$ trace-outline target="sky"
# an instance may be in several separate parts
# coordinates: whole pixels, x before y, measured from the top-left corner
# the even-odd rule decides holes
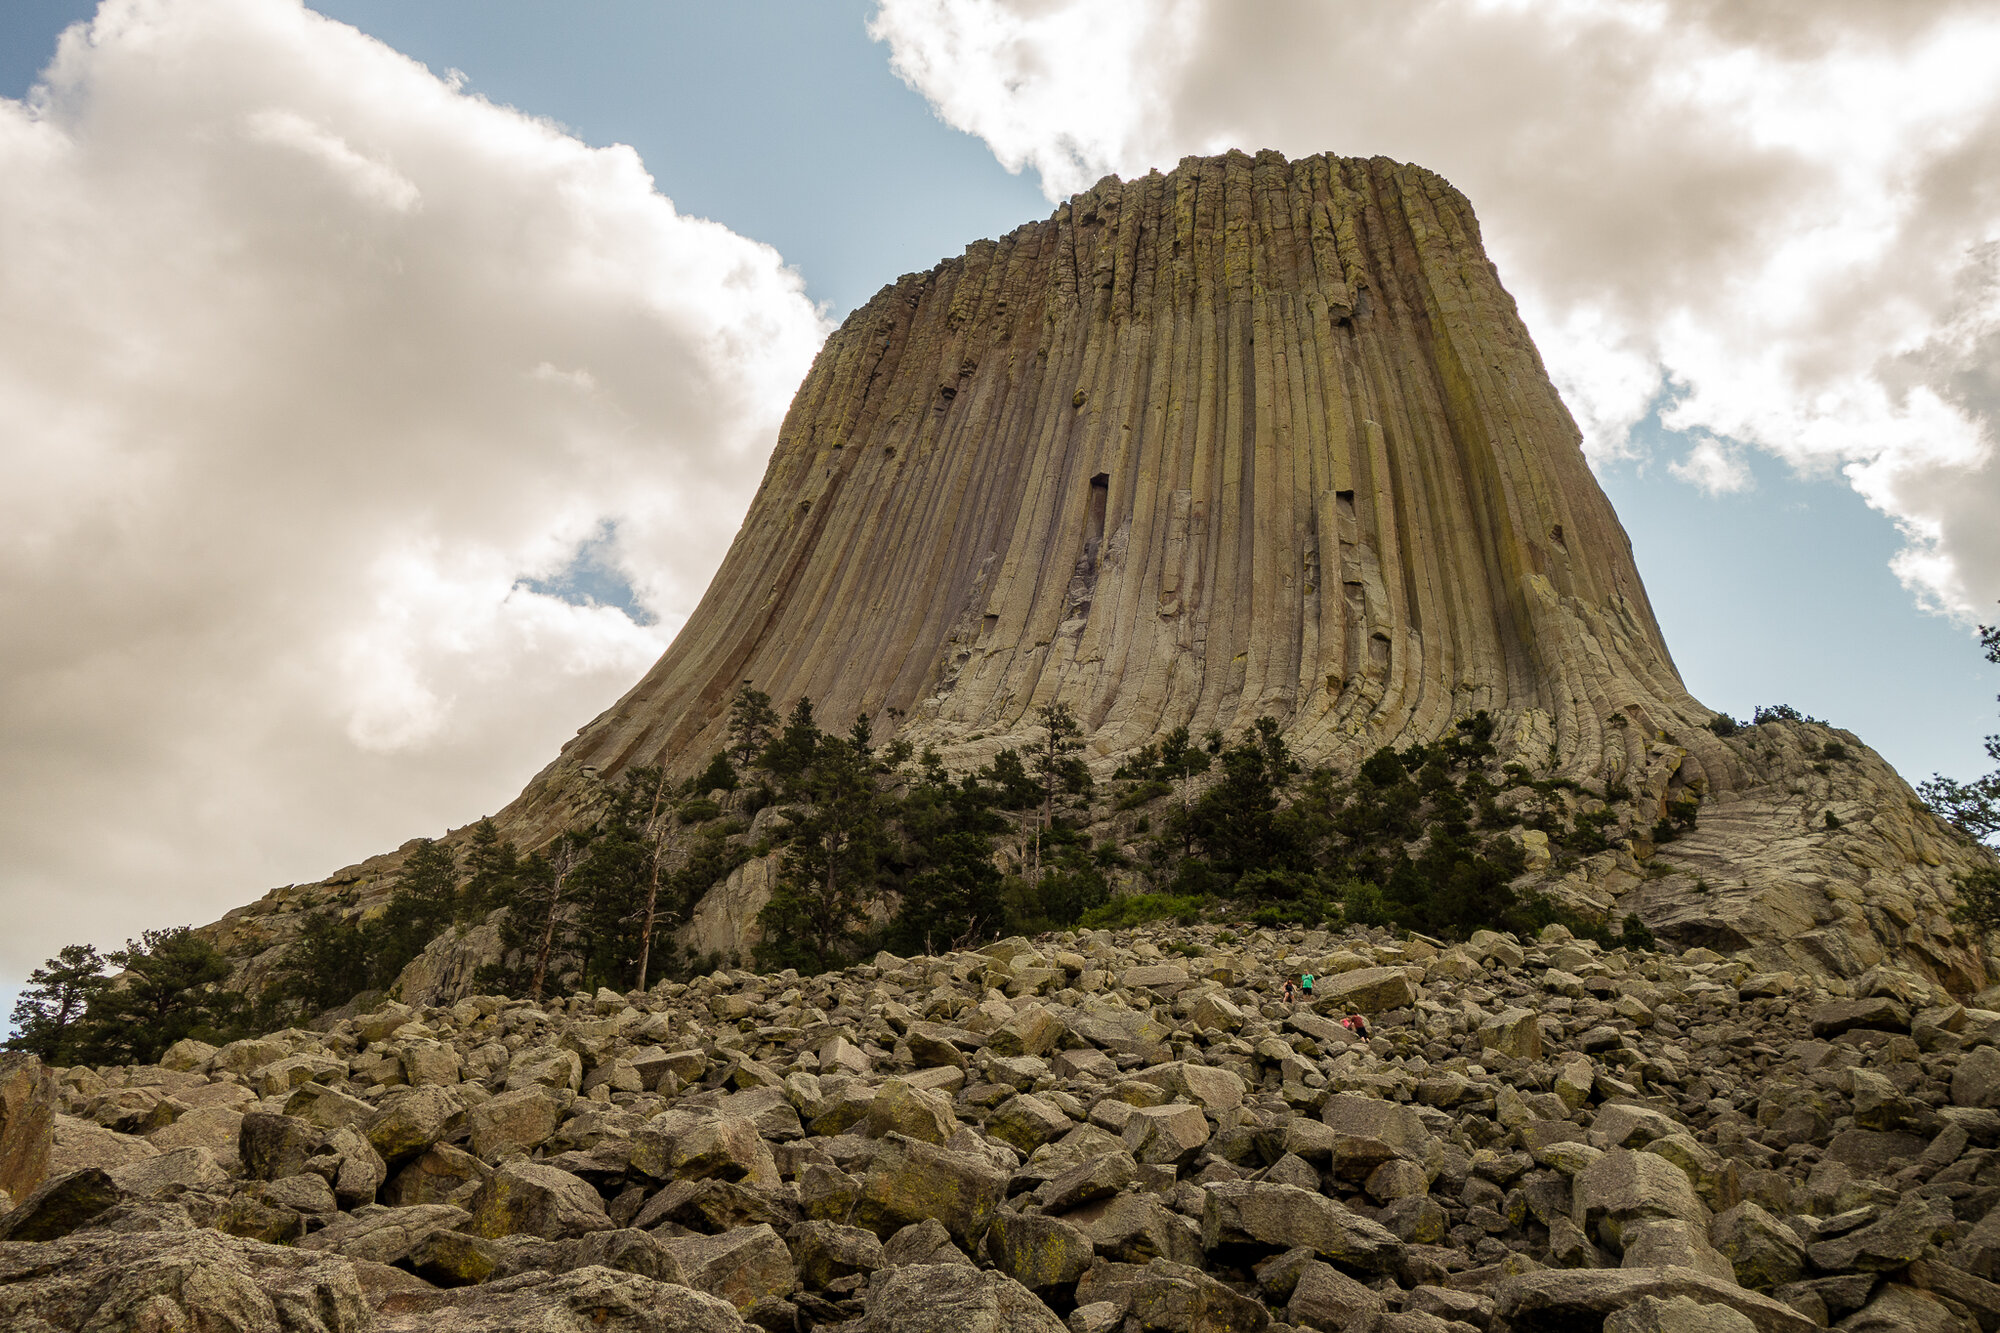
[[[0,10],[0,326],[0,734],[0,995],[66,942],[114,946],[145,928],[194,921],[496,809],[656,658],[694,604],[748,504],[789,397],[826,332],[883,284],[1041,215],[1074,188],[1230,148],[1393,156],[1435,168],[1466,193],[1624,523],[1679,667],[1697,698],[1737,715],[1780,701],[1854,730],[1911,777],[1979,772],[2000,682],[1971,637],[2000,599],[2000,82],[2000,5],[1942,0],[1407,0],[1395,5],[1185,0],[757,0],[734,5],[363,0],[18,0]]]

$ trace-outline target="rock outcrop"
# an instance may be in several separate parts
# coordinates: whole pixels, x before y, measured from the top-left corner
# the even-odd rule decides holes
[[[1172,173],[1103,181],[1038,221],[886,287],[830,337],[790,407],[760,490],[714,581],[665,656],[622,700],[584,729],[497,819],[523,845],[539,845],[598,799],[602,784],[637,763],[689,774],[722,745],[730,696],[748,678],[782,704],[809,695],[836,731],[858,714],[965,769],[1033,738],[1041,705],[1070,705],[1099,772],[1176,726],[1236,733],[1260,716],[1274,717],[1301,758],[1351,768],[1378,746],[1430,742],[1477,709],[1498,718],[1501,756],[1547,778],[1633,792],[1609,850],[1581,866],[1542,868],[1535,887],[1615,920],[1630,911],[1678,941],[1757,949],[1762,964],[1851,976],[1900,958],[1967,995],[1998,979],[1979,943],[1948,919],[1954,876],[1987,856],[1920,810],[1908,786],[1853,736],[1808,724],[1771,724],[1725,740],[1678,678],[1617,519],[1585,463],[1577,431],[1483,248],[1471,204],[1434,173],[1390,161],[1264,154],[1189,159]],[[214,928],[229,950],[245,957],[282,943],[303,908],[380,892],[391,858],[278,894]],[[698,952],[741,953],[753,926],[761,868],[745,868],[697,918],[684,943]],[[1701,801],[1701,829],[1656,863],[1649,831],[1677,802]],[[431,961],[406,999],[465,994],[464,951]]]
[[[1915,971],[1879,969],[1865,985],[1759,971],[1746,954],[1605,949],[1552,926],[1532,939],[1483,933],[1457,946],[1413,936],[1204,926],[1007,939],[976,952],[894,958],[811,978],[743,973],[532,1003],[485,995],[430,1009],[391,1004],[329,1025],[211,1047],[182,1042],[160,1066],[28,1071],[53,1100],[34,1132],[54,1174],[0,1216],[0,1326],[36,1333],[379,1333],[457,1330],[946,1333],[975,1329],[1076,1333],[1482,1333],[1992,1329],[2000,1316],[2000,1012],[1963,1007]],[[241,1107],[230,1148],[176,1132],[215,1107]],[[1359,982],[1289,1004],[1282,983],[1302,972]]]

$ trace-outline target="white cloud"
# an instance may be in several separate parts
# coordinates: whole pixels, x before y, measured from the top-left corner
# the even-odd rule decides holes
[[[1669,472],[1712,496],[1749,490],[1755,479],[1738,451],[1711,437],[1698,440],[1685,459],[1669,464]]]
[[[286,0],[111,0],[91,26],[71,29],[32,100],[0,107],[0,568],[0,920],[0,975],[13,975],[74,939],[113,944],[142,927],[211,917],[275,883],[310,877],[501,805],[574,728],[630,685],[679,627],[731,537],[790,395],[827,329],[774,250],[674,211],[628,148],[591,149],[550,125],[472,97],[380,44]],[[555,580],[582,543],[624,576],[653,624],[530,591],[522,579]]]
[[[1648,3],[1421,0],[1378,6],[1214,0],[880,0],[870,31],[889,45],[894,68],[951,123],[985,138],[1004,165],[1036,169],[1054,199],[1113,171],[1128,176],[1227,148],[1390,155],[1440,170],[1479,207],[1486,238],[1597,458],[1618,455],[1668,383],[1676,390],[1665,424],[1702,440],[1678,470],[1712,486],[1746,477],[1712,436],[1759,448],[1811,472],[1843,468],[1861,495],[1897,522],[1911,543],[1895,567],[1917,595],[1957,614],[1979,614],[2000,597],[2000,465],[1993,460],[2000,413],[2000,309],[1993,281],[2000,199],[2000,10],[1978,0],[1652,0]]]

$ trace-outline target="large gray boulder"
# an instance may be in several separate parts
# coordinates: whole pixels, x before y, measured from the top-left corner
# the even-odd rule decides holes
[[[0,1241],[45,1242],[67,1236],[127,1197],[108,1173],[95,1167],[62,1174],[50,1179],[10,1211],[0,1215]]]
[[[985,1236],[985,1249],[996,1268],[1031,1290],[1043,1295],[1072,1286],[1097,1257],[1091,1237],[1072,1222],[1040,1215],[1003,1211],[996,1215]]]
[[[383,1202],[393,1207],[405,1207],[425,1204],[450,1203],[466,1206],[494,1170],[468,1152],[449,1144],[436,1144],[400,1167],[384,1186],[381,1197]]]
[[[1320,1015],[1338,1016],[1348,1014],[1375,1015],[1414,1004],[1417,997],[1416,986],[1405,969],[1400,967],[1371,967],[1358,969],[1334,976],[1320,976],[1315,979],[1313,1007]]]
[[[329,1130],[297,1117],[254,1110],[243,1117],[239,1137],[239,1153],[245,1174],[251,1179],[273,1181],[305,1172],[309,1159],[319,1154],[329,1138]]]
[[[1158,1196],[1145,1193],[1124,1193],[1086,1205],[1066,1215],[1063,1219],[1081,1228],[1099,1256],[1121,1262],[1143,1264],[1155,1258],[1199,1266],[1202,1256],[1201,1234],[1196,1225],[1167,1206]]]
[[[473,1234],[493,1238],[521,1233],[555,1240],[613,1228],[598,1192],[585,1180],[552,1166],[519,1160],[503,1163],[474,1195],[469,1205],[472,1218],[465,1229]]]
[[[1098,1261],[1078,1283],[1075,1295],[1078,1308],[1109,1304],[1121,1313],[1126,1327],[1163,1333],[1262,1333],[1271,1323],[1269,1312],[1262,1304],[1236,1291],[1197,1268],[1156,1260],[1144,1266]]]
[[[366,1136],[373,1147],[391,1167],[417,1156],[462,1129],[466,1122],[466,1107],[456,1092],[444,1087],[427,1085],[395,1089],[382,1100],[379,1111],[366,1125]]]
[[[1731,1262],[1736,1280],[1743,1286],[1766,1291],[1799,1279],[1805,1271],[1805,1246],[1794,1232],[1754,1201],[1745,1201],[1715,1216],[1710,1226],[1710,1242]]]
[[[684,1286],[693,1286],[671,1247],[658,1236],[629,1227],[553,1241],[521,1236],[483,1242],[493,1262],[491,1277],[507,1277],[536,1270],[558,1274],[594,1266],[626,1272],[660,1282]],[[434,1233],[432,1241],[443,1239]]]
[[[1599,1327],[1608,1317],[1651,1296],[1667,1301],[1681,1296],[1699,1305],[1722,1305],[1747,1317],[1759,1333],[1812,1333],[1820,1326],[1790,1306],[1695,1271],[1682,1268],[1627,1268],[1612,1270],[1542,1270],[1504,1279],[1492,1291],[1496,1316],[1511,1333],[1570,1333],[1578,1329]]]
[[[1321,1120],[1331,1136],[1323,1141],[1301,1142],[1313,1158],[1323,1151],[1332,1175],[1358,1185],[1384,1162],[1399,1159],[1423,1162],[1433,1140],[1413,1107],[1359,1094],[1341,1093],[1328,1098],[1321,1112]]]
[[[653,1178],[668,1181],[715,1178],[727,1181],[746,1180],[762,1185],[775,1185],[779,1177],[771,1153],[751,1117],[735,1116],[686,1120],[670,1115],[634,1136],[631,1168]]]
[[[1624,1228],[1631,1223],[1653,1218],[1678,1219],[1706,1233],[1710,1217],[1687,1175],[1665,1157],[1653,1153],[1616,1149],[1601,1156],[1578,1173],[1572,1182],[1573,1220],[1588,1234],[1593,1234],[1615,1252],[1622,1252]]]
[[[728,1303],[690,1288],[593,1265],[551,1278],[547,1273],[533,1273],[458,1289],[394,1294],[380,1304],[373,1333],[752,1333]]]
[[[16,1200],[27,1197],[48,1177],[57,1102],[53,1076],[34,1055],[21,1052],[0,1053],[0,1191]]]
[[[761,1224],[716,1234],[675,1237],[664,1242],[680,1267],[688,1285],[730,1302],[737,1310],[747,1310],[765,1297],[787,1297],[797,1286],[797,1272],[789,1248],[770,1226]]]
[[[1297,1271],[1285,1314],[1286,1321],[1294,1325],[1339,1333],[1358,1325],[1366,1325],[1372,1316],[1387,1310],[1386,1302],[1380,1293],[1325,1263],[1315,1260],[1305,1264]]]
[[[187,1147],[128,1163],[109,1172],[110,1177],[124,1194],[138,1198],[155,1198],[164,1194],[192,1189],[212,1189],[228,1185],[229,1177],[205,1148]]]
[[[788,1238],[800,1284],[810,1289],[818,1290],[841,1278],[870,1273],[885,1266],[884,1246],[874,1234],[862,1229],[822,1220],[804,1222],[793,1228]]]
[[[1699,1303],[1685,1296],[1664,1299],[1654,1296],[1644,1296],[1636,1303],[1609,1315],[1603,1323],[1604,1333],[1756,1333],[1756,1325],[1745,1315],[1723,1305]]]
[[[1295,1186],[1230,1180],[1207,1187],[1202,1216],[1202,1245],[1208,1251],[1241,1247],[1275,1251],[1304,1247],[1334,1263],[1367,1271],[1382,1271],[1391,1266],[1402,1250],[1401,1242],[1379,1223],[1349,1211],[1337,1201]]]
[[[1924,1256],[1927,1248],[1950,1235],[1953,1220],[1947,1203],[1941,1213],[1925,1200],[1910,1197],[1899,1204],[1894,1210],[1870,1224],[1807,1247],[1807,1256],[1815,1267],[1826,1272],[1862,1271],[1891,1273]]]
[[[1180,1167],[1190,1163],[1210,1138],[1210,1124],[1199,1106],[1186,1103],[1174,1103],[1161,1106],[1134,1108],[1122,1131],[1125,1147],[1139,1163]]]
[[[969,1250],[980,1240],[1006,1192],[1008,1177],[982,1160],[893,1133],[882,1140],[869,1165],[853,1207],[852,1222],[887,1240],[906,1225],[931,1218],[943,1224],[962,1248]]]
[[[49,1177],[91,1167],[109,1171],[137,1160],[156,1155],[161,1150],[146,1138],[114,1131],[85,1120],[59,1112],[55,1115],[47,1171]]]
[[[869,1333],[1068,1333],[1064,1323],[1037,1297],[1018,1282],[1004,1274],[956,1264],[902,1266],[883,1269],[871,1277],[866,1298],[866,1328]]]
[[[533,1083],[504,1092],[473,1108],[466,1115],[471,1137],[471,1152],[489,1163],[509,1154],[530,1152],[551,1138],[562,1119],[563,1095],[555,1089]]]
[[[325,1251],[384,1264],[402,1263],[429,1235],[460,1228],[472,1216],[464,1209],[449,1205],[426,1205],[406,1208],[375,1207],[343,1215],[299,1241],[300,1248]]]
[[[882,1245],[882,1267],[919,1266],[941,1264],[976,1266],[954,1240],[943,1224],[933,1219],[926,1219],[901,1228]]]
[[[0,1328],[28,1333],[178,1333],[365,1333],[377,1328],[354,1265],[345,1259],[235,1238],[208,1230],[80,1234],[47,1243],[0,1245]]]

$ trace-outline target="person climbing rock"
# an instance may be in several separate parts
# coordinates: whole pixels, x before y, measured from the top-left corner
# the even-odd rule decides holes
[[[1350,1014],[1341,1021],[1341,1026],[1349,1031],[1362,1040],[1367,1040],[1371,1036],[1369,1026],[1365,1017],[1359,1014]]]
[[[1310,972],[1302,974],[1301,986],[1305,1000],[1311,1001],[1314,979]]]

